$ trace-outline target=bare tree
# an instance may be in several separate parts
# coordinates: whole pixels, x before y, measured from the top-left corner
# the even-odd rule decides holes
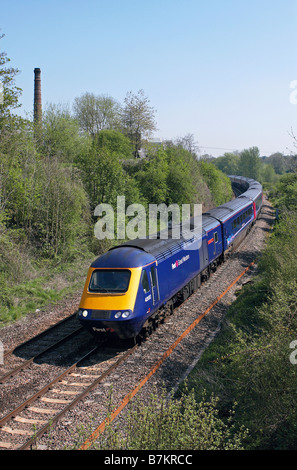
[[[198,142],[195,141],[195,138],[193,134],[188,134],[184,136],[184,137],[176,139],[176,145],[180,145],[183,148],[188,151],[194,156],[195,156],[197,159],[200,151],[199,150]]]
[[[289,133],[293,140],[293,145],[296,150],[295,149],[293,153],[291,150],[292,155],[291,158],[292,159],[291,163],[292,171],[297,171],[297,157],[296,153],[297,147],[297,138],[294,133],[293,129],[291,127],[291,133]]]

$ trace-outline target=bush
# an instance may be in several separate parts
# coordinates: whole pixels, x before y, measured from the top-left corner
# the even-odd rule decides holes
[[[216,206],[223,204],[223,203],[231,200],[232,196],[232,189],[230,179],[211,163],[202,160],[198,164],[204,179],[208,186],[212,195],[214,204]]]
[[[50,158],[41,161],[38,174],[40,185],[39,194],[35,217],[32,221],[32,231],[35,243],[39,246],[39,251],[45,256],[49,258],[60,258],[64,260],[69,260],[76,256],[83,248],[85,240],[87,236],[90,219],[89,207],[87,197],[83,186],[76,173],[72,168],[61,165],[57,159]]]
[[[152,394],[148,405],[144,405],[140,400],[131,405],[126,420],[126,424],[122,430],[109,426],[96,445],[98,449],[130,450],[242,450],[242,443],[248,432],[242,428],[236,433],[227,418],[226,422],[219,418],[216,406],[216,401],[213,397],[209,401],[201,400],[198,404],[195,400],[193,392],[185,393],[178,399],[167,399],[165,390],[160,396]],[[232,410],[229,417],[232,417]]]

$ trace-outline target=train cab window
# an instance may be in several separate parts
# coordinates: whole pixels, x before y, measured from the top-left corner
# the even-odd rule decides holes
[[[214,234],[214,242],[217,243],[218,243],[218,234],[216,231]]]
[[[144,292],[145,293],[149,292],[150,288],[149,290],[149,283],[147,273],[144,269],[142,272],[141,281],[141,282]]]
[[[108,293],[112,294],[117,293],[123,293],[128,290],[131,274],[130,270],[120,269],[99,269],[93,271],[90,281],[89,286],[89,291],[96,293]]]

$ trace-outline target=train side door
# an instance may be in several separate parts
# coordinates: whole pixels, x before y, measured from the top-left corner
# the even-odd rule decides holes
[[[152,300],[153,306],[158,303],[158,302],[160,299],[159,287],[158,280],[158,276],[157,269],[156,265],[154,265],[149,268],[150,285],[151,285]]]
[[[216,232],[218,231],[214,232],[213,236],[214,240],[214,255],[218,254],[217,253],[217,245],[219,241],[218,238],[218,232]]]

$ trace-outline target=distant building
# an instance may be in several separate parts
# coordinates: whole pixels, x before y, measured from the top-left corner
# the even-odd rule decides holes
[[[163,143],[163,139],[161,138],[151,138],[150,140],[149,138],[149,143],[155,144],[158,145],[162,145]]]

